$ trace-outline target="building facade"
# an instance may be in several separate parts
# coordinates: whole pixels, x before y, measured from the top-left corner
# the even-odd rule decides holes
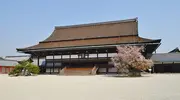
[[[17,61],[4,59],[2,58],[0,58],[0,74],[7,74],[12,70],[13,70],[18,63]]]
[[[83,72],[87,72],[95,69],[99,75],[100,74],[117,73],[117,70],[112,66],[110,58],[117,53],[116,46],[123,45],[129,45],[144,46],[146,50],[142,53],[147,58],[151,56],[153,52],[157,49],[160,44],[161,39],[157,39],[155,40],[139,37],[138,30],[138,21],[136,17],[135,19],[131,19],[115,21],[102,22],[98,23],[83,24],[79,25],[61,26],[57,26],[49,37],[43,41],[41,41],[36,45],[24,48],[18,48],[17,51],[25,53],[30,54],[33,59],[37,59],[37,64],[41,69],[41,73],[47,73],[52,74],[61,73],[62,70],[67,73]],[[39,63],[42,62],[42,64]]]
[[[180,73],[180,50],[177,48],[173,50],[168,53],[162,53],[152,54],[154,55],[150,58],[152,59],[154,63],[153,70],[152,69],[153,73]]]

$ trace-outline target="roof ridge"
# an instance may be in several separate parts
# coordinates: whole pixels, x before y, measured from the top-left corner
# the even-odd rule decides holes
[[[17,60],[13,60],[7,59],[0,59],[2,61],[13,61],[17,62]]]
[[[5,56],[5,58],[10,57],[30,57],[30,55],[19,55],[15,56]]]
[[[91,23],[79,24],[71,25],[59,26],[55,26],[55,29],[60,29],[71,28],[84,27],[97,25],[101,25],[112,24],[121,23],[128,22],[137,21],[138,19],[138,17],[134,18],[121,20],[109,21],[99,22]]]

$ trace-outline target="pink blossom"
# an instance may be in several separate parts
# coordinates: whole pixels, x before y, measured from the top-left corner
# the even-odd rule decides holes
[[[133,46],[126,45],[122,46],[117,46],[117,53],[118,51],[117,56],[116,54],[113,58],[112,56],[112,61],[114,64],[114,66],[118,68],[119,72],[126,73],[128,73],[130,68],[134,68],[140,70],[145,70],[151,67],[152,65],[153,67],[153,63],[152,60],[148,59],[147,59],[143,56],[141,52],[143,52],[144,48],[143,46],[139,47],[137,46]]]

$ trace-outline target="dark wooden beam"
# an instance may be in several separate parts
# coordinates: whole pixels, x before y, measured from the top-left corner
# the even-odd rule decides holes
[[[47,57],[45,55],[45,69],[44,67],[45,71],[47,67]]]
[[[53,55],[53,72],[54,74],[54,69],[55,65],[54,60],[54,52]]]
[[[69,57],[71,61],[71,53],[69,53]]]
[[[62,60],[62,52],[61,54],[61,62]]]
[[[71,66],[71,53],[69,51],[69,66]]]
[[[97,50],[96,49],[97,56],[97,60],[99,58],[98,55],[99,54]]]
[[[108,60],[108,50],[106,50],[106,56]]]
[[[37,65],[39,68],[39,56],[37,56]]]
[[[108,69],[110,68],[106,67],[106,74],[108,74]]]

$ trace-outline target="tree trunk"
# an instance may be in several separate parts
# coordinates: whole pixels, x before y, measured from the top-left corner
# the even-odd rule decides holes
[[[131,77],[140,77],[141,75],[141,71],[138,70],[134,68],[130,68],[129,71],[128,76]]]

